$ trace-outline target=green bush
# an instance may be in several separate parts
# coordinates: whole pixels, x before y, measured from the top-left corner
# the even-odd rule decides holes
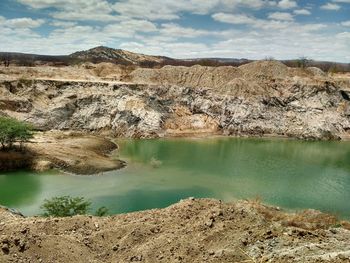
[[[20,142],[20,145],[22,149],[23,142],[25,142],[29,140],[29,139],[33,137],[33,131],[32,127],[28,124],[9,117],[0,117],[0,142],[3,150],[7,147],[12,148],[14,143],[16,142]]]
[[[62,217],[66,217],[78,215],[83,215],[88,214],[89,210],[90,210],[91,202],[86,200],[82,197],[77,197],[63,196],[61,197],[54,197],[51,199],[46,199],[41,207],[42,210],[44,210],[43,216]],[[96,216],[106,216],[108,213],[108,209],[105,207],[100,207],[95,213]]]
[[[43,215],[46,216],[61,217],[65,217],[77,215],[82,215],[87,214],[89,208],[91,204],[91,202],[87,201],[82,197],[77,197],[63,196],[61,197],[55,197],[51,199],[50,200],[46,199],[41,207],[44,211],[45,211]]]
[[[107,208],[103,206],[104,207],[100,207],[96,212],[95,215],[100,217],[105,216],[107,215],[109,211],[108,208]]]

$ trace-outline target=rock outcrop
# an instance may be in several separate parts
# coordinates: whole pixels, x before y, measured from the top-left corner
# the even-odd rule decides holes
[[[129,79],[130,83],[122,83],[114,81],[107,82],[99,81],[94,72],[94,81],[25,79],[13,79],[0,81],[0,113],[31,122],[40,129],[76,130],[94,132],[102,132],[117,136],[130,137],[152,137],[206,134],[220,134],[250,136],[261,135],[287,136],[305,139],[336,139],[350,135],[350,90],[346,79],[341,81],[325,76],[320,70],[310,69],[292,69],[278,62],[265,61],[252,63],[239,67],[221,67],[215,68],[196,66],[190,68],[169,66],[159,69],[137,69],[122,76]],[[112,66],[107,73],[111,75],[113,70]],[[119,72],[116,76],[121,76]]]
[[[81,60],[85,62],[88,61],[96,61],[100,62],[105,61],[112,62],[120,64],[135,64],[137,65],[143,62],[147,62],[160,63],[165,59],[165,57],[145,55],[132,52],[125,50],[119,49],[115,49],[103,46],[99,46],[88,50],[76,52],[68,56],[70,57]],[[166,58],[169,59],[171,58]]]

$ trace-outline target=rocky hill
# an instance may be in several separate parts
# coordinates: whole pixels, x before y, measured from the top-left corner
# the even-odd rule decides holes
[[[84,61],[97,62],[113,62],[119,64],[131,64],[138,65],[145,62],[154,63],[160,63],[166,59],[165,57],[156,56],[152,56],[141,54],[135,53],[120,49],[116,49],[100,46],[85,51],[81,51],[73,53],[74,54],[68,55],[72,58],[77,59]]]
[[[165,61],[170,62],[175,60],[173,59],[160,56],[153,56],[135,53],[126,50],[109,48],[110,47],[99,46],[88,50],[80,51],[67,55],[58,56],[52,55],[43,55],[19,53],[7,52],[0,52],[0,64],[4,61],[9,60],[12,65],[30,66],[46,64],[47,65],[66,66],[78,63],[91,62],[95,63],[106,62],[123,65],[142,65],[148,67],[161,64]]]

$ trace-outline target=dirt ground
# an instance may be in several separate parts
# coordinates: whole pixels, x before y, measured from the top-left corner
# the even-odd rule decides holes
[[[117,149],[117,145],[109,140],[102,137],[75,132],[52,131],[46,132],[37,132],[34,138],[25,144],[25,152],[0,152],[0,166],[1,170],[12,170],[20,168],[29,168],[38,171],[42,171],[55,168],[68,172],[79,174],[95,174],[100,172],[112,170],[121,168],[125,166],[125,162],[110,157],[110,153]]]
[[[349,223],[340,223],[334,217],[311,210],[305,211],[298,214],[285,213],[277,208],[269,207],[253,201],[240,201],[232,203],[223,203],[217,200],[190,198],[167,208],[106,217],[78,216],[70,218],[41,218],[37,217],[25,218],[0,208],[0,262],[46,262],[50,263],[67,262],[212,262],[350,262],[350,232],[340,225],[349,227]]]
[[[80,174],[95,174],[100,172],[112,170],[121,168],[125,166],[125,162],[111,158],[109,155],[112,151],[117,149],[117,145],[108,139],[92,135],[88,135],[77,132],[50,131],[48,132],[40,133],[36,134],[35,138],[28,145],[29,150],[36,153],[38,156],[34,162],[33,168],[36,170],[45,170],[49,168],[57,168],[69,172]]]

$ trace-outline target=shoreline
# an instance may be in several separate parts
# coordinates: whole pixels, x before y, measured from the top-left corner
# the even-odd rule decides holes
[[[310,140],[302,139],[286,136],[270,134],[253,136],[249,135],[228,135],[221,133],[201,133],[183,134],[179,136],[166,134],[163,136],[151,138],[134,138],[122,137],[114,138],[94,133],[90,134],[78,131],[67,131],[51,130],[53,131],[40,132],[36,134],[35,138],[26,144],[26,152],[20,152],[13,151],[7,152],[0,152],[0,167],[1,171],[14,171],[22,169],[27,169],[40,172],[52,169],[57,169],[67,174],[76,175],[98,175],[99,173],[121,169],[127,166],[127,162],[113,157],[115,151],[119,149],[118,141],[123,140],[152,140],[201,139],[231,138],[236,139],[252,139],[285,140],[308,142],[312,141],[319,142],[350,142],[350,137],[339,140]]]
[[[53,169],[57,169],[64,172],[82,175],[90,175],[97,174],[101,172],[109,171],[123,168],[126,164],[123,160],[113,159],[112,152],[118,149],[118,146],[110,140],[99,136],[86,134],[79,132],[71,131],[67,132],[59,131],[50,131],[44,132],[36,133],[34,139],[25,144],[25,152],[19,152],[14,151],[8,152],[0,152],[1,160],[0,165],[1,171],[13,171],[21,169],[27,169],[40,172]]]
[[[240,139],[257,139],[280,140],[286,140],[308,142],[312,141],[319,142],[350,142],[350,136],[340,140],[307,140],[286,136],[270,134],[256,136],[246,135],[228,135],[221,133],[201,133],[183,134],[179,136],[165,134],[164,136],[151,138],[133,138],[123,137],[113,138],[94,133],[90,134],[77,131],[60,131],[55,130],[37,133],[34,139],[26,144],[26,152],[18,152],[14,151],[6,152],[0,152],[0,167],[1,171],[15,171],[21,169],[28,169],[34,171],[43,171],[53,169],[57,169],[65,173],[74,175],[97,175],[103,172],[121,169],[127,166],[127,162],[113,157],[113,152],[118,150],[119,146],[117,142],[121,140],[152,140],[201,139],[229,138]]]
[[[203,138],[204,139],[209,138],[207,139],[216,138],[226,138],[249,139],[272,139],[291,140],[305,142],[346,142],[350,141],[350,135],[346,136],[340,136],[340,139],[322,139],[314,138],[316,139],[300,138],[285,135],[271,134],[256,135],[248,134],[243,134],[239,135],[233,134],[224,134],[223,132],[211,133],[197,133],[193,133],[181,134],[176,135],[172,134],[166,134],[163,136],[153,137],[141,138],[119,137],[115,138],[111,138],[112,141],[121,140],[145,140],[168,139],[199,139]]]

